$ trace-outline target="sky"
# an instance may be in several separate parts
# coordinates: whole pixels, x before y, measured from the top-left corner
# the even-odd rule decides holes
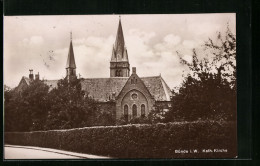
[[[40,78],[51,80],[64,78],[66,74],[65,67],[67,59],[70,40],[70,32],[72,32],[72,38],[75,58],[77,69],[77,74],[84,78],[105,78],[109,77],[110,71],[109,66],[112,53],[112,48],[115,41],[119,20],[119,15],[68,15],[64,16],[4,16],[4,84],[12,88],[17,87],[23,75],[29,77],[29,69],[33,69],[34,74],[40,73]],[[192,49],[196,49],[200,58],[207,56],[203,52],[203,44],[210,38],[215,39],[218,32],[225,33],[228,24],[232,32],[236,34],[236,15],[232,13],[221,14],[190,14],[136,15],[121,15],[121,21],[130,64],[130,68],[135,67],[139,77],[154,76],[161,75],[171,89],[181,85],[184,75],[189,72],[188,67],[180,63],[180,59],[176,52],[177,50],[185,60],[191,61],[192,55]]]

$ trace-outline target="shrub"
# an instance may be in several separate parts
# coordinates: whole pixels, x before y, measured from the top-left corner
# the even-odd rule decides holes
[[[236,155],[236,125],[235,123],[204,121],[200,121],[198,122],[164,123],[154,124],[139,124],[118,126],[102,127],[90,127],[66,130],[39,131],[37,132],[13,132],[5,133],[5,143],[17,145],[37,146],[42,147],[59,149],[84,153],[99,155],[109,156],[117,158],[195,158],[234,158]],[[229,153],[201,153],[202,149],[227,149]],[[192,154],[192,153],[183,154],[175,153],[175,150],[192,150],[197,149],[200,153]]]
[[[130,124],[150,124],[151,123],[150,119],[147,118],[149,117],[136,117],[130,120]]]

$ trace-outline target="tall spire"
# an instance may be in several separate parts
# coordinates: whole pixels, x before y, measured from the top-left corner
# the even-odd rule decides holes
[[[117,32],[115,43],[113,47],[111,61],[128,61],[128,57],[127,52],[125,45],[124,37],[123,32],[121,21],[121,16],[119,16],[119,22]]]
[[[77,78],[76,73],[76,67],[74,55],[72,40],[72,32],[70,32],[70,45],[69,49],[67,62],[66,67],[66,76],[69,82],[72,78],[73,79]]]
[[[115,51],[118,52],[123,52],[124,48],[125,45],[123,32],[121,22],[121,18],[119,15],[119,23],[117,33],[115,44]]]
[[[70,37],[71,41],[70,39],[70,44],[68,56],[66,67],[67,68],[71,68],[75,69],[76,67],[75,61],[73,48],[72,39],[72,32],[70,32]]]
[[[112,55],[110,63],[110,77],[129,77],[130,66],[128,58],[128,53],[125,44],[123,32],[121,21],[121,16],[119,16],[119,21],[116,38],[115,43],[113,46],[112,51]]]

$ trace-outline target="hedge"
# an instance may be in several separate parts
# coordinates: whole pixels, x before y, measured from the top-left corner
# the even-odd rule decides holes
[[[236,123],[232,122],[227,122],[223,123],[217,122],[192,122],[170,123],[131,125],[118,126],[92,127],[63,130],[40,131],[34,132],[5,132],[5,143],[15,145],[34,146],[59,149],[83,153],[107,156],[115,158],[233,158],[237,155],[236,140]],[[214,151],[214,149],[226,149],[228,152],[215,152],[203,153],[202,149],[210,149]],[[176,150],[193,150],[197,149],[199,153],[176,153]]]

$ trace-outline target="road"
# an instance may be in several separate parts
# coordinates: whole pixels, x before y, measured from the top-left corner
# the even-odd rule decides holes
[[[109,159],[109,157],[93,155],[87,154],[77,153],[66,151],[54,149],[26,146],[6,145],[5,144],[4,151],[4,158],[7,159]]]

